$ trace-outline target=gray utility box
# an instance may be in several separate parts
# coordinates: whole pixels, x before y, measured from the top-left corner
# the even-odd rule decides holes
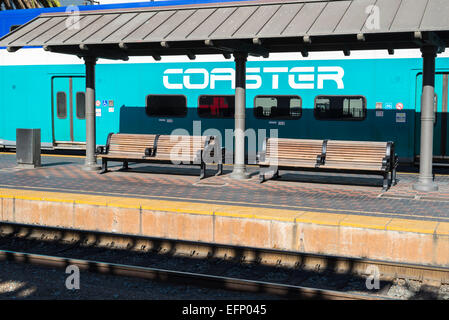
[[[16,129],[16,155],[17,163],[19,167],[29,168],[33,168],[41,166],[41,156],[40,152],[41,146],[41,129]]]

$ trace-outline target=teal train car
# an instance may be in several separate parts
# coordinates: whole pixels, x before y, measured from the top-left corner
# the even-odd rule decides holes
[[[268,59],[250,58],[247,64],[246,121],[249,154],[253,154],[260,148],[263,137],[275,134],[286,138],[395,141],[396,151],[402,162],[414,162],[419,154],[420,112],[420,100],[422,81],[422,61],[418,50],[398,50],[395,55],[377,51],[354,52],[348,58],[340,52],[312,53],[307,59],[298,54],[274,54]],[[199,57],[192,62],[186,57],[163,57],[159,63],[148,57],[135,57],[124,63],[99,59],[96,70],[96,132],[98,145],[104,145],[109,132],[169,134],[173,132],[195,134],[217,132],[221,134],[224,144],[232,143],[232,130],[234,126],[234,62],[218,55]],[[0,48],[0,147],[15,147],[15,128],[41,128],[42,147],[56,149],[83,148],[86,134],[84,96],[85,84],[83,60],[74,57],[49,53],[40,48],[27,48],[16,53],[7,53],[5,48]],[[449,157],[448,124],[448,90],[449,58],[443,53],[437,60],[435,94],[434,155],[436,160],[443,162]],[[30,19],[29,10],[18,10],[28,12],[27,20],[18,14],[9,18],[0,16],[3,36],[13,26]]]

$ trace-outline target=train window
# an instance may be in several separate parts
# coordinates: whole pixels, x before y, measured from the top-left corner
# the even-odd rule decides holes
[[[77,92],[76,95],[76,115],[78,119],[85,119],[85,92]]]
[[[362,96],[317,96],[315,99],[315,106],[314,110],[315,118],[319,120],[364,120],[366,116],[366,98]]]
[[[57,117],[60,119],[66,119],[67,115],[67,98],[66,93],[61,91],[62,92],[57,92],[56,98],[57,112]]]
[[[221,95],[217,96],[213,95],[203,95],[199,97],[198,112],[198,116],[206,118],[233,118],[235,110],[235,95]]]
[[[301,116],[302,99],[298,96],[270,96],[263,95],[255,97],[254,106],[254,113],[256,118],[279,119],[299,119]]]
[[[157,117],[185,117],[187,114],[187,103],[185,95],[147,95],[146,100],[146,112],[148,116]]]

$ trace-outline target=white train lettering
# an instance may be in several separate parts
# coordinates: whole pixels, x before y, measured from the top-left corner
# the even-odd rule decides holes
[[[247,89],[258,89],[262,87],[264,77],[267,82],[267,75],[271,75],[271,89],[279,89],[279,78],[286,80],[290,88],[295,89],[324,89],[325,83],[332,82],[337,85],[337,89],[344,89],[344,68],[337,66],[328,66],[324,67],[294,67],[289,69],[286,67],[270,67],[260,68],[247,68]],[[163,84],[166,89],[215,89],[219,83],[226,82],[230,85],[231,89],[235,89],[235,70],[232,68],[214,68],[210,72],[206,69],[202,68],[189,68],[187,69],[165,69],[163,77]],[[191,79],[195,76],[195,80]]]

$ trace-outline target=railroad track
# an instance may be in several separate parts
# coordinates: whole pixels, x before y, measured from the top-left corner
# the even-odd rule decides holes
[[[395,279],[404,279],[418,281],[425,285],[433,288],[449,283],[449,268],[396,263],[372,260],[311,254],[213,244],[134,236],[48,227],[0,223],[0,238],[10,237],[43,241],[70,243],[117,249],[127,249],[124,251],[153,252],[164,255],[177,256],[193,258],[215,258],[247,264],[288,267],[317,273],[330,272],[348,277],[365,277],[369,275],[368,268],[375,266],[378,270],[381,281],[391,281]],[[116,275],[141,277],[147,279],[157,280],[231,290],[271,294],[289,298],[318,299],[379,299],[386,298],[383,294],[385,290],[380,295],[340,292],[336,290],[326,290],[288,284],[235,278],[231,277],[193,273],[95,261],[74,259],[67,257],[40,255],[32,253],[5,251],[0,251],[0,260],[7,260],[19,262],[28,262],[56,267],[64,267],[70,264],[76,264],[80,269]]]
[[[103,262],[88,260],[74,259],[66,257],[43,255],[29,253],[0,250],[0,261],[10,261],[50,267],[55,267],[64,268],[70,265],[76,265],[81,270],[119,276],[137,277],[139,278],[178,284],[187,284],[196,286],[237,291],[246,292],[276,295],[286,298],[315,299],[334,300],[377,300],[381,297],[374,297],[369,295],[346,293],[336,291],[319,289],[268,282],[202,274],[154,268]]]

